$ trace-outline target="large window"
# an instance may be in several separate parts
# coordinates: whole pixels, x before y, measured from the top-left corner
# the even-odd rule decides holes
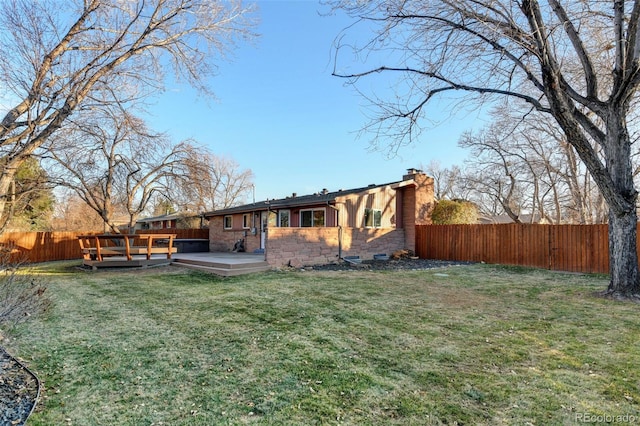
[[[232,229],[233,225],[233,216],[231,215],[227,215],[223,217],[224,229]]]
[[[278,212],[278,226],[281,227],[290,227],[290,211],[288,210],[282,210]]]
[[[325,209],[311,209],[307,210],[300,210],[300,227],[325,227]]]
[[[377,228],[381,227],[381,221],[382,211],[378,209],[365,209],[364,220],[364,227]]]

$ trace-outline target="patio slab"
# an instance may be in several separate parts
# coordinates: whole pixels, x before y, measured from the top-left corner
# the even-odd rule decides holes
[[[271,268],[266,261],[264,254],[221,252],[209,252],[207,253],[179,253],[172,256],[172,265],[194,269],[223,276],[233,276],[251,273],[267,271]]]
[[[222,252],[195,252],[193,253],[176,253],[172,255],[172,260],[182,260],[201,261],[213,263],[221,263],[238,265],[241,264],[257,262],[265,262],[265,254]]]

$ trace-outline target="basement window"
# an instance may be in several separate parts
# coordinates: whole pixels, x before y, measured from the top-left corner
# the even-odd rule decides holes
[[[364,226],[368,228],[377,228],[381,227],[381,221],[382,211],[378,209],[365,209],[364,218]]]

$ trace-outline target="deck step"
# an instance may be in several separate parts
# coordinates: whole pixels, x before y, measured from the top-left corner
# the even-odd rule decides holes
[[[236,276],[240,275],[267,271],[271,269],[271,268],[267,262],[253,262],[237,264],[214,262],[199,261],[182,259],[175,259],[172,263],[172,265],[215,274],[222,276]]]
[[[243,269],[249,267],[255,267],[268,266],[268,262],[264,261],[234,262],[214,261],[191,259],[177,258],[172,260],[175,263],[194,265],[227,269]]]

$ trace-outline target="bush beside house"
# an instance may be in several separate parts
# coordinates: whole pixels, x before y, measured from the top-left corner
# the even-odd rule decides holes
[[[474,224],[478,222],[478,210],[476,205],[471,202],[463,200],[448,200],[444,199],[437,202],[431,217],[433,224],[445,225],[446,224]]]

